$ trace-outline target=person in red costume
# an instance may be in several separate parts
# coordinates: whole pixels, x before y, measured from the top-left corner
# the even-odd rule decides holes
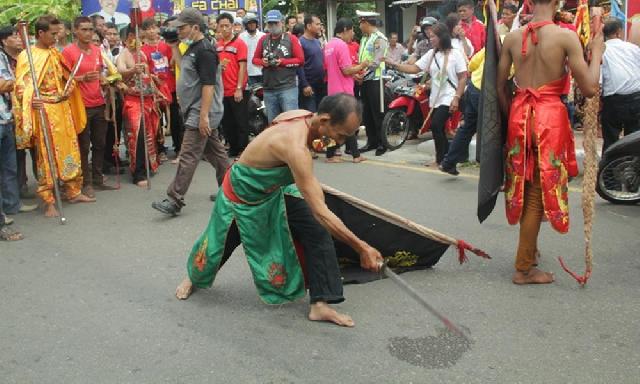
[[[565,107],[561,100],[565,79],[570,68],[578,86],[587,98],[597,94],[604,43],[601,31],[593,38],[591,45],[592,61],[588,65],[584,59],[583,51],[576,33],[553,24],[553,18],[560,0],[531,0],[533,7],[533,17],[530,23],[506,36],[498,65],[497,89],[502,111],[509,111],[505,165],[506,171],[505,194],[507,219],[510,224],[520,223],[520,234],[513,279],[514,284],[552,283],[554,279],[553,274],[539,270],[537,266],[538,249],[537,240],[540,225],[544,215],[557,232],[566,233],[569,228],[568,197],[568,178],[577,175],[573,136]],[[516,91],[513,95],[507,81],[513,64],[515,68]]]

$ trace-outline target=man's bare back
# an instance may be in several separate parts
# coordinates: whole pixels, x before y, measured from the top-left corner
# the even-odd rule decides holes
[[[565,66],[569,48],[575,42],[579,42],[574,32],[552,24],[543,26],[536,30],[538,41],[537,46],[532,42],[532,34],[527,35],[526,56],[522,57],[523,36],[526,26],[510,33],[505,40],[505,49],[509,49],[515,68],[515,76],[517,85],[522,88],[536,88],[562,78],[567,72]]]
[[[549,4],[536,5],[534,12],[535,16],[528,25],[533,26],[533,30],[526,34],[526,45],[522,44],[527,26],[521,28],[508,34],[505,38],[499,62],[497,83],[501,109],[505,112],[509,110],[510,90],[506,84],[510,74],[512,63],[515,68],[515,82],[519,88],[538,88],[553,81],[561,79],[569,69],[577,85],[585,97],[592,97],[598,92],[599,72],[599,66],[604,48],[604,39],[601,31],[592,39],[591,48],[593,59],[591,65],[585,61],[583,49],[576,33],[570,30],[561,28],[551,23],[555,3]],[[536,24],[545,22],[549,24],[535,28]],[[522,50],[526,47],[526,55],[522,56]],[[537,44],[532,41],[535,33]]]
[[[303,153],[308,153],[307,146],[311,116],[299,119],[291,121],[284,121],[266,129],[251,142],[243,152],[241,156],[238,160],[241,164],[256,168],[270,168],[282,166],[287,164],[289,160],[288,154],[294,149],[303,150]],[[279,120],[286,120],[290,117],[301,116],[301,111],[297,110],[283,113],[279,116]]]

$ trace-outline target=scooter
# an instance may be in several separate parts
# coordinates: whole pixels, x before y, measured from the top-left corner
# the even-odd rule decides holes
[[[421,76],[412,76],[413,84],[405,86],[398,86],[394,91],[398,96],[392,100],[384,117],[382,124],[381,138],[384,145],[390,150],[394,150],[400,148],[407,140],[411,132],[421,135],[429,131],[430,127],[430,120],[425,122],[430,110],[429,101],[429,91],[424,84],[415,84],[415,81],[420,79]],[[456,111],[447,121],[445,128],[449,136],[453,136],[461,117],[460,113]]]
[[[614,204],[621,204],[630,205],[640,203],[640,130],[626,136],[610,146],[603,154],[602,158],[599,164],[598,178],[596,188],[597,193],[603,198]]]
[[[250,137],[254,137],[261,133],[266,128],[268,124],[265,107],[263,99],[263,84],[257,83],[250,87],[250,94],[248,102],[249,124],[249,133]]]

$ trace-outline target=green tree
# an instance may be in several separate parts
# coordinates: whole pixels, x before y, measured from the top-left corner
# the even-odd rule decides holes
[[[46,14],[51,14],[63,20],[72,20],[81,13],[81,4],[80,0],[2,0],[3,5],[0,5],[0,25],[5,25],[23,20],[31,24],[39,17]]]

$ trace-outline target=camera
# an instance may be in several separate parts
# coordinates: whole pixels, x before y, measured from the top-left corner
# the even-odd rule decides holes
[[[160,30],[160,34],[165,41],[165,42],[170,44],[178,42],[179,40],[177,29],[173,27],[162,27]]]
[[[278,64],[278,59],[279,59],[276,53],[272,52],[268,52],[265,58],[267,59],[269,66],[277,66]]]

